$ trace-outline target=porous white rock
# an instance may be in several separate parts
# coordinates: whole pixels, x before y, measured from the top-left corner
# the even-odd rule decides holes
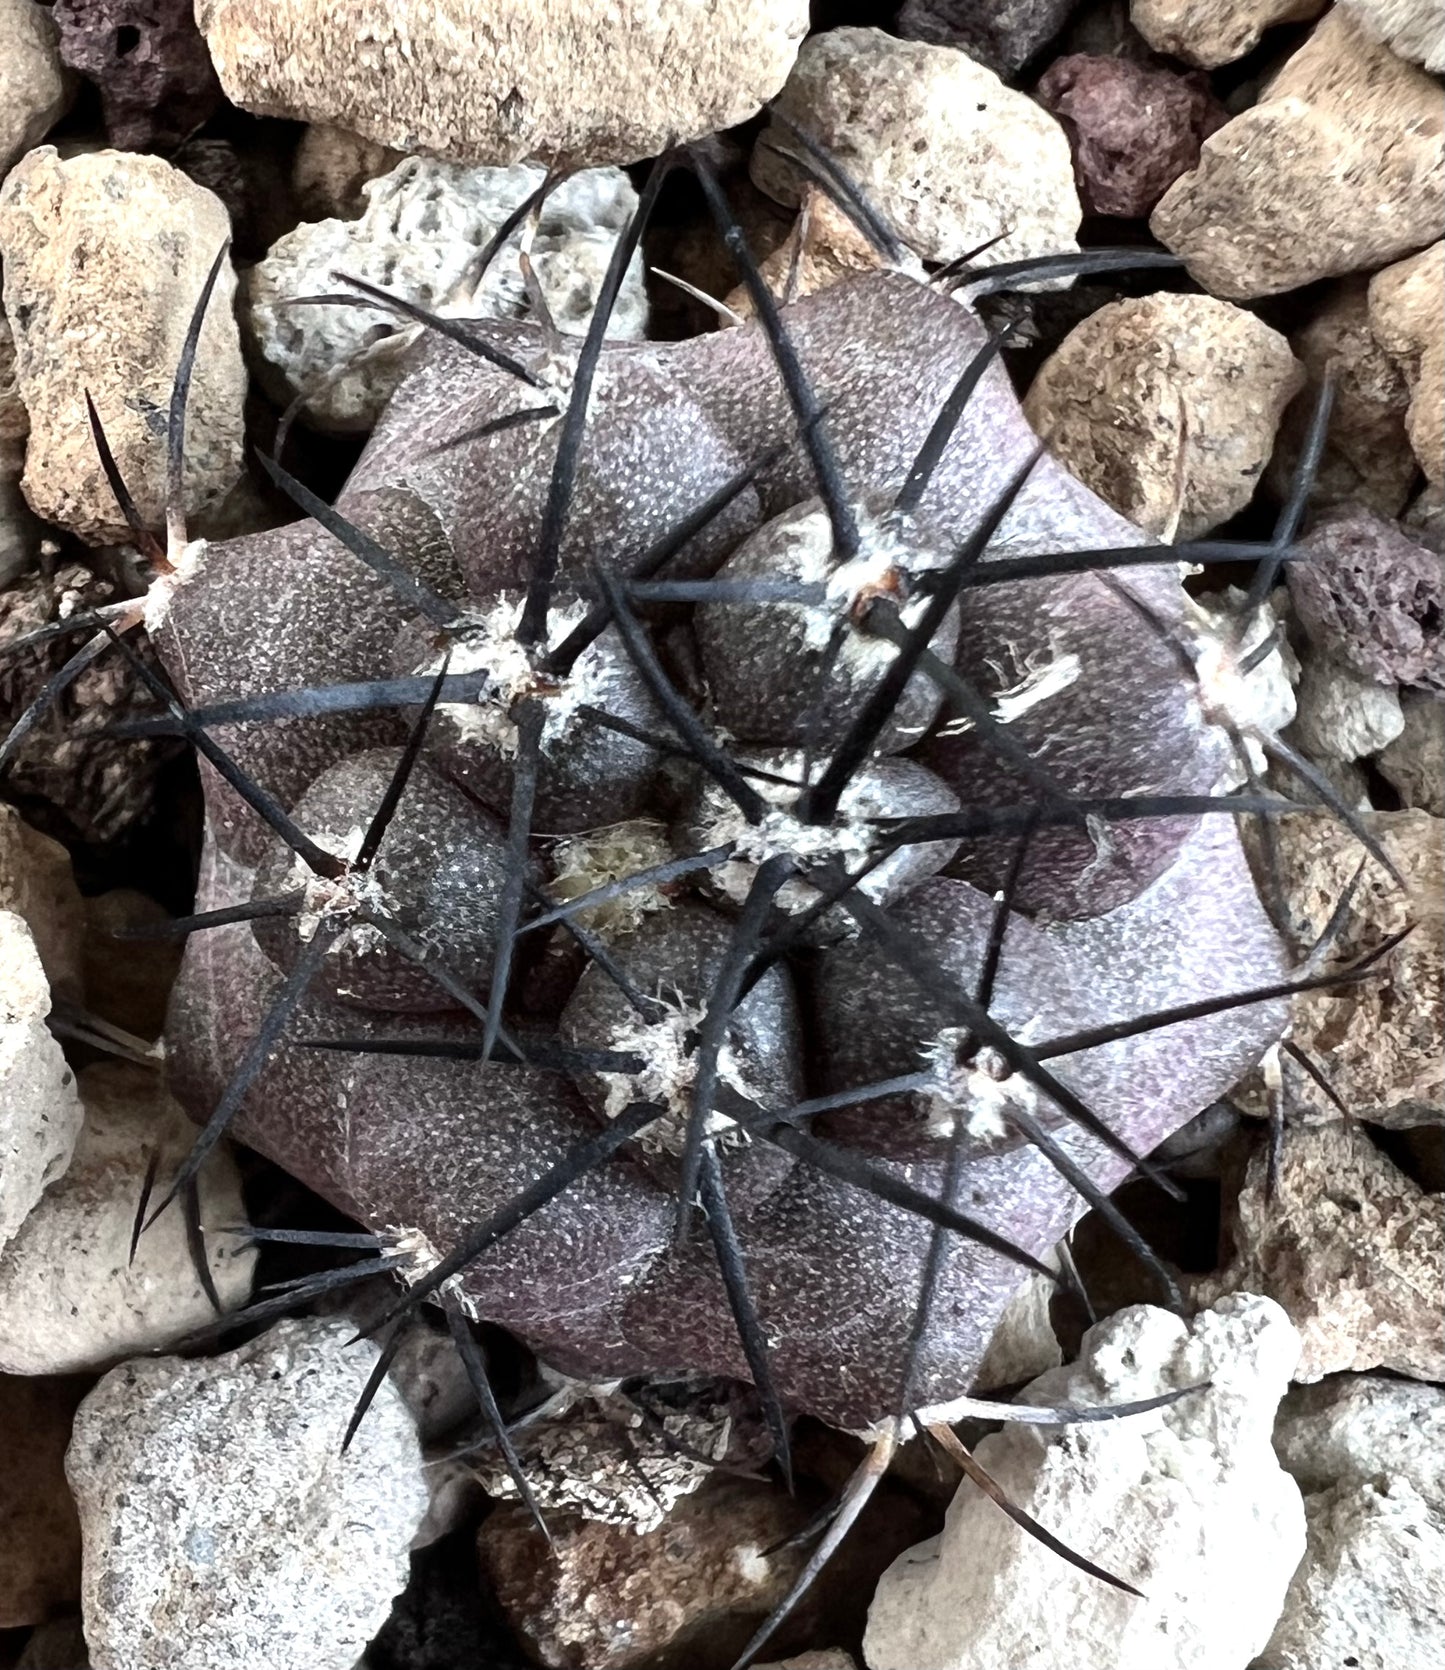
[[[1380,771],[1400,795],[1403,807],[1421,809],[1437,818],[1445,818],[1445,697],[1423,692],[1406,692],[1401,699],[1403,725],[1400,733],[1383,751],[1378,762]]]
[[[0,0],[0,177],[41,138],[68,107],[73,84],[60,62],[57,31],[47,9],[31,0]]]
[[[1145,1591],[1139,1600],[1076,1571],[1021,1530],[969,1482],[961,1486],[940,1536],[906,1553],[885,1572],[869,1615],[863,1651],[870,1670],[1168,1670],[1179,1666],[1243,1668],[1267,1640],[1305,1541],[1299,1489],[1279,1467],[1269,1443],[1273,1417],[1298,1355],[1298,1338],[1282,1310],[1270,1300],[1239,1294],[1188,1322],[1154,1307],[1130,1307],[1089,1330],[1079,1362],[1041,1376],[1022,1396],[1032,1402],[1116,1403],[1210,1382],[1165,1409],[1112,1423],[1053,1428],[1012,1425],[982,1441],[975,1455],[1015,1502],[1075,1550]]]
[[[1445,1197],[1428,1194],[1375,1147],[1357,1124],[1340,1122],[1291,1126],[1287,1131],[1274,1191],[1268,1189],[1268,1161],[1264,1143],[1253,1157],[1227,1229],[1236,1252],[1227,1269],[1198,1283],[1197,1296],[1205,1301],[1232,1292],[1266,1292],[1286,1309],[1299,1332],[1302,1347],[1296,1378],[1311,1382],[1336,1371],[1384,1368],[1425,1380],[1445,1378]]]
[[[1153,48],[1207,70],[1231,62],[1249,52],[1259,41],[1265,30],[1276,25],[1313,18],[1321,12],[1328,0],[1131,0],[1130,21]]]
[[[82,1124],[83,1113],[73,1074],[45,1023],[50,1007],[50,990],[40,958],[25,921],[11,910],[0,910],[0,1249],[17,1233],[45,1191],[68,1167]]]
[[[387,1617],[393,1597],[408,1581],[408,1546],[428,1502],[415,1430],[398,1394],[385,1380],[344,1456],[341,1439],[378,1354],[370,1342],[347,1346],[353,1331],[344,1320],[284,1321],[256,1340],[219,1358],[134,1360],[111,1371],[80,1407],[66,1468],[80,1513],[84,1546],[83,1619],[94,1662],[105,1670],[254,1670],[287,1664],[314,1670],[349,1670]]]
[[[1342,0],[1348,8],[1370,32],[1386,42],[1396,54],[1436,73],[1445,73],[1445,11],[1436,0]]]
[[[1025,412],[1038,434],[1069,470],[1114,508],[1151,534],[1195,539],[1246,505],[1270,456],[1282,413],[1305,379],[1286,339],[1243,309],[1207,296],[1160,293],[1107,304],[1074,328],[1039,370],[1025,400]]]
[[[734,126],[752,117],[781,87],[809,21],[807,0],[695,0],[685,5],[647,0],[455,0],[197,0],[196,16],[227,97],[250,111],[342,126],[396,149],[501,165],[540,155],[576,164],[625,163],[655,155],[668,146]]]
[[[1349,761],[1375,755],[1401,734],[1405,725],[1398,691],[1365,678],[1340,661],[1322,652],[1305,657],[1297,692],[1295,736],[1311,757]]]
[[[133,1261],[129,1255],[134,1219],[151,1155],[159,1151],[158,1185],[163,1188],[195,1141],[196,1129],[160,1087],[156,1073],[127,1063],[109,1062],[85,1069],[78,1080],[85,1118],[64,1175],[47,1190],[0,1255],[0,1373],[58,1374],[102,1367],[122,1355],[165,1347],[212,1318],[213,1312],[192,1262],[181,1211],[171,1207],[140,1237]],[[199,1179],[201,1222],[215,1229],[237,1223],[245,1216],[234,1158],[223,1147],[209,1159]],[[208,1263],[220,1298],[229,1309],[243,1302],[248,1293],[256,1254],[229,1237],[207,1238]]]
[[[1433,484],[1445,483],[1445,306],[1445,243],[1444,239],[1418,255],[1392,265],[1371,279],[1368,295],[1371,332],[1400,365],[1411,393],[1405,423],[1417,461]]]
[[[1277,1629],[1251,1670],[1331,1670],[1344,1665],[1356,1670],[1436,1670],[1445,1633],[1445,1511],[1424,1501],[1405,1480],[1380,1480],[1363,1484],[1343,1484],[1307,1499],[1308,1541],[1307,1555],[1291,1585]]]
[[[844,27],[813,35],[805,44],[775,107],[826,148],[921,259],[947,262],[991,240],[991,262],[1073,250],[1081,216],[1069,143],[1061,125],[1029,97],[1004,85],[996,75],[955,48],[898,39],[877,29]],[[773,147],[795,145],[781,124],[771,124],[753,150],[750,167],[753,183],[781,202],[796,204],[804,175]]]
[[[1362,1484],[1383,1477],[1403,1479],[1432,1506],[1445,1510],[1445,1388],[1369,1374],[1338,1374],[1315,1383],[1292,1386],[1280,1406],[1274,1429],[1274,1445],[1281,1462],[1308,1495],[1343,1483]]]
[[[528,312],[516,233],[477,287],[476,260],[498,227],[542,182],[545,172],[532,164],[493,169],[413,156],[360,188],[367,205],[359,217],[305,223],[283,237],[247,276],[244,311],[248,333],[273,375],[273,390],[283,401],[307,392],[306,411],[317,427],[340,431],[370,429],[402,375],[404,354],[423,329],[379,307],[290,306],[290,298],[337,292],[336,272],[359,277],[421,306],[450,315],[506,317]],[[546,198],[531,246],[533,267],[557,326],[576,335],[585,332],[616,241],[636,207],[636,193],[620,168],[586,170],[569,178]],[[613,338],[635,338],[646,333],[647,308],[640,251],[632,259],[608,329]]]
[[[103,150],[62,160],[54,146],[41,146],[13,168],[0,188],[0,254],[4,270],[4,307],[15,336],[17,384],[31,422],[22,487],[33,510],[92,544],[122,543],[132,537],[99,461],[84,397],[91,394],[119,469],[148,525],[163,521],[166,465],[166,412],[184,337],[211,263],[231,233],[230,217],[219,199],[157,156]],[[188,408],[184,503],[192,513],[217,504],[241,476],[246,378],[233,311],[235,273],[224,261],[200,337]]]
[[[1445,218],[1445,148],[1440,144],[1442,93],[1435,80],[1369,37],[1345,8],[1336,6],[1269,84],[1262,99],[1204,141],[1198,167],[1173,183],[1149,221],[1157,238],[1182,257],[1201,284],[1218,297],[1245,298],[1286,291],[1322,278],[1376,269],[1432,242]]]

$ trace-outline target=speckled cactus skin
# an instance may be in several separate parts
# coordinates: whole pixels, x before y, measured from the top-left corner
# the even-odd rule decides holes
[[[377,980],[360,996],[329,975],[310,992],[245,1105],[236,1133],[367,1225],[418,1228],[442,1251],[598,1125],[583,1088],[562,1075],[515,1067],[306,1050],[302,1038],[477,1035],[469,1016],[418,1012],[409,979]],[[996,1012],[1012,1030],[1040,1039],[1279,979],[1284,953],[1260,906],[1229,817],[1119,823],[1105,852],[1077,828],[1044,828],[1029,849],[1000,973]],[[592,562],[617,571],[772,444],[786,448],[667,571],[707,573],[757,531],[817,500],[812,472],[763,333],[751,324],[678,344],[610,345],[599,364],[558,587],[580,586]],[[1205,794],[1220,787],[1231,751],[1200,708],[1196,687],[1135,602],[1168,626],[1188,607],[1172,567],[988,585],[963,594],[955,664],[991,696],[1040,665],[1074,654],[1080,676],[1011,726],[1015,739],[1078,795]],[[707,1240],[672,1245],[673,1199],[652,1158],[629,1152],[579,1181],[468,1269],[463,1286],[481,1316],[509,1326],[557,1367],[591,1376],[686,1368],[746,1376],[746,1366]],[[437,336],[425,339],[337,505],[435,589],[479,611],[526,581],[556,445],[556,423],[529,423],[438,454],[438,443],[567,387],[567,354],[534,326],[491,323],[475,327],[535,371],[545,391],[531,390]],[[738,1232],[785,1403],[855,1428],[894,1413],[930,1232],[926,1222],[755,1144],[723,1158]],[[204,549],[174,592],[155,643],[189,704],[414,671],[430,628],[316,523],[304,522]],[[897,491],[941,403],[985,336],[969,308],[909,278],[881,271],[787,306],[783,319],[821,402],[851,498],[860,505]],[[903,975],[861,943],[841,943],[777,972],[788,991],[761,1024],[764,1053],[781,1047],[790,1064],[769,1074],[814,1094],[908,1069],[928,1008]],[[1281,1033],[1281,1006],[1261,1004],[1057,1059],[1053,1070],[1137,1150],[1145,1153],[1232,1084]],[[193,936],[174,999],[167,1043],[178,1093],[206,1118],[284,978],[250,924]],[[919,507],[912,538],[947,551],[976,528],[1037,448],[1001,366],[986,373]],[[1003,1257],[952,1237],[914,1384],[917,1404],[965,1393],[1020,1271]],[[968,1151],[957,1203],[1031,1253],[1046,1253],[1083,1209],[1081,1200],[1032,1146],[984,1141]],[[218,738],[289,808],[343,762],[402,742],[408,716],[394,713],[218,729]],[[888,911],[968,983],[1015,845],[965,840],[944,876],[921,881]],[[987,558],[1142,543],[1143,537],[1044,455],[991,543]],[[470,807],[478,877],[506,814],[506,771],[468,781],[442,722],[428,742],[429,793],[450,810],[409,825],[413,864],[452,869]],[[258,866],[280,863],[272,834],[206,769],[209,828],[197,910],[251,898]],[[819,1125],[938,1196],[946,1153],[900,1096]],[[913,748],[965,806],[1015,803],[1029,794],[983,743],[968,735]],[[605,737],[577,780],[616,783],[615,817],[653,808],[655,763]],[[1106,1189],[1123,1178],[1128,1162],[1044,1109],[1053,1136]],[[563,784],[536,827],[553,833],[577,802]],[[455,965],[481,991],[487,975],[481,938]],[[716,898],[697,888],[673,913],[717,911]],[[798,667],[758,665],[755,677],[797,682]]]

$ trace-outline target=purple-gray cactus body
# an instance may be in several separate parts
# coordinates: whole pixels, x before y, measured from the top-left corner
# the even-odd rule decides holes
[[[630,1099],[611,1080],[502,1065],[304,1049],[300,1039],[476,1037],[466,1013],[423,1014],[409,975],[342,939],[340,968],[310,991],[245,1104],[237,1133],[349,1213],[444,1253]],[[871,760],[920,758],[938,774],[936,805],[970,809],[1039,799],[1039,774],[1077,796],[1201,794],[1218,788],[1227,751],[1164,632],[1185,616],[1176,569],[1161,567],[970,587],[934,648],[992,704],[998,726],[1038,763],[1032,782],[944,712],[925,690],[912,723],[928,740],[886,734]],[[833,916],[797,962],[781,961],[730,1018],[718,1080],[765,1119],[803,1098],[902,1072],[938,1069],[938,1089],[866,1104],[814,1128],[937,1197],[959,1127],[965,1158],[956,1205],[1030,1254],[1044,1255],[1084,1206],[1039,1149],[1004,1133],[1013,1096],[1104,1189],[1118,1184],[1128,1163],[996,1065],[944,1058],[956,1041],[930,998],[868,941],[839,941]],[[1037,830],[1004,942],[995,1013],[1025,1044],[1278,979],[1283,952],[1257,901],[1231,819],[1213,816]],[[677,345],[625,345],[603,351],[564,539],[554,612],[570,607],[596,565],[619,572],[771,446],[782,450],[668,568],[668,576],[712,574],[818,492],[763,333],[747,325]],[[528,325],[476,326],[536,376],[535,388],[437,338],[427,338],[337,505],[476,623],[518,604],[538,538],[561,419],[531,420],[452,447],[444,444],[529,404],[566,405],[569,353]],[[705,1241],[671,1244],[674,1143],[662,1122],[483,1254],[460,1279],[471,1304],[571,1371],[601,1375],[679,1368],[746,1374],[724,1287]],[[858,1426],[894,1413],[932,1228],[919,1217],[816,1170],[721,1115],[715,1145],[782,1398],[827,1419]],[[441,639],[332,537],[306,523],[205,549],[175,588],[157,646],[192,704],[439,667]],[[972,312],[913,280],[881,273],[794,303],[783,317],[818,398],[870,560],[871,514],[898,491],[946,395],[985,337]],[[899,554],[874,568],[906,590],[911,550],[937,568],[1027,468],[1030,473],[983,559],[1143,543],[1125,522],[1036,449],[1002,368],[987,370],[913,517],[892,527]],[[487,898],[464,923],[443,880],[473,874],[482,893],[511,784],[510,711],[494,704],[484,725],[446,703],[428,743],[433,842],[402,829],[393,871],[426,862],[434,887],[395,873],[382,907],[432,932],[446,965],[485,1000]],[[710,875],[637,925],[610,928],[613,959],[689,1024],[651,1035],[590,966],[561,1019],[575,1047],[642,1052],[647,1100],[685,1076],[740,893]],[[1281,1008],[1261,1004],[1054,1058],[1049,1068],[1137,1152],[1146,1152],[1233,1083],[1279,1035]],[[192,938],[173,1005],[169,1043],[179,1092],[199,1117],[210,1113],[295,956],[244,922]],[[886,897],[889,915],[969,992],[1016,840],[963,840],[944,879],[927,879],[950,852],[936,840]],[[952,1237],[910,1395],[919,1405],[965,1393],[1021,1270],[1005,1256]],[[366,749],[394,748],[406,721],[396,713],[222,728],[216,733],[313,835],[311,785]],[[585,756],[574,710],[588,690],[562,683],[507,690],[547,706],[538,774],[541,835],[606,821],[605,781],[628,771]],[[211,823],[197,909],[239,903],[287,873],[269,832],[208,772]],[[640,769],[619,802],[679,836],[698,832],[699,781]],[[758,650],[754,678],[809,705],[793,639],[779,631]],[[860,655],[831,724],[836,737],[891,660]],[[667,730],[607,629],[605,661],[654,734]],[[807,855],[845,856],[861,825],[805,834]],[[731,734],[743,762],[797,738]],[[703,672],[729,654],[724,627],[704,635]]]

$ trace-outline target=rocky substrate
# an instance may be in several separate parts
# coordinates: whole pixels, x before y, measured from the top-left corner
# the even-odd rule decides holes
[[[166,410],[193,303],[223,248],[191,378],[182,502],[192,538],[226,539],[293,519],[251,457],[271,445],[321,494],[339,488],[424,335],[414,318],[323,301],[342,271],[438,314],[586,326],[651,159],[670,143],[703,141],[775,294],[802,296],[890,265],[910,274],[1116,245],[1172,252],[1182,266],[1104,273],[979,299],[1040,441],[1079,481],[1156,540],[1271,538],[1328,379],[1334,406],[1299,533],[1267,605],[1250,699],[1297,759],[1254,757],[1238,774],[1306,806],[1326,787],[1349,820],[1303,810],[1247,832],[1259,892],[1300,967],[1312,972],[1390,951],[1358,981],[1294,997],[1286,1044],[1153,1156],[1185,1193],[1179,1206],[1136,1177],[1115,1195],[1183,1289],[1181,1316],[1091,1212],[1055,1254],[1075,1286],[1022,1285],[971,1391],[1066,1416],[1136,1400],[1156,1405],[1114,1422],[962,1415],[952,1440],[903,1443],[836,1557],[762,1654],[793,1670],[1426,1670],[1445,1636],[1445,250],[1445,12],[1429,0],[924,0],[810,8],[801,0],[598,6],[583,0],[0,0],[0,743],[82,639],[5,646],[83,610],[120,611],[144,593],[145,561],[95,448],[88,398],[144,524],[167,517]],[[288,1306],[284,1289],[325,1263],[316,1247],[251,1241],[237,1226],[286,1223],[333,1236],[356,1228],[258,1155],[221,1143],[189,1204],[138,1233],[153,1189],[186,1155],[195,1131],[168,1087],[163,1030],[179,946],[139,935],[192,907],[201,814],[188,751],[112,732],[144,699],[145,633],[135,663],[101,656],[3,757],[0,854],[0,1670],[461,1670],[727,1670],[799,1575],[864,1442],[804,1416],[793,1430],[796,1489],[783,1488],[752,1388],[721,1379],[580,1383],[497,1329],[461,1328],[483,1348],[551,1538],[544,1540],[478,1415],[465,1363],[437,1315],[412,1317],[383,1362],[366,1329],[396,1293],[390,1276]],[[609,332],[628,342],[730,330],[752,309],[692,184],[676,181],[625,274]],[[856,180],[898,242],[886,256],[819,182],[799,128]],[[1202,620],[1237,609],[1250,573],[1218,565],[1190,579]],[[482,276],[481,253],[556,166],[572,172]],[[1019,1511],[1125,1586],[1078,1569],[1019,1525]],[[216,1317],[271,1295],[275,1315],[229,1336]]]

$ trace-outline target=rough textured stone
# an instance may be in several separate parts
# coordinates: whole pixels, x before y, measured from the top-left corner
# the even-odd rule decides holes
[[[1252,1670],[1321,1670],[1348,1665],[1361,1670],[1428,1670],[1438,1662],[1440,1643],[1445,1634],[1445,1510],[1428,1505],[1402,1480],[1342,1485],[1307,1500],[1308,1543],[1306,1556],[1290,1588],[1279,1625]]]
[[[1266,1292],[1283,1306],[1301,1334],[1301,1354],[1296,1378],[1309,1382],[1338,1371],[1385,1368],[1426,1380],[1445,1378],[1445,1336],[1439,1323],[1445,1300],[1445,1198],[1426,1194],[1376,1148],[1358,1126],[1339,1121],[1295,1126],[1287,1131],[1274,1198],[1266,1200],[1268,1162],[1263,1141],[1249,1165],[1244,1186],[1227,1226],[1236,1254],[1225,1272],[1200,1282],[1198,1296],[1207,1301],[1232,1292]]]
[[[83,1605],[86,1636],[97,1664],[127,1670],[215,1670],[289,1663],[313,1670],[348,1670],[387,1617],[392,1597],[407,1583],[407,1547],[427,1505],[420,1455],[410,1418],[393,1388],[384,1382],[347,1452],[341,1454],[341,1439],[378,1352],[370,1343],[347,1346],[351,1331],[343,1321],[284,1321],[256,1340],[220,1358],[134,1360],[112,1371],[82,1404],[66,1466],[80,1511],[85,1553]]]
[[[0,177],[59,120],[69,103],[71,87],[60,59],[55,25],[45,8],[30,0],[0,0],[0,40],[5,44],[0,56]]]
[[[852,277],[879,269],[888,263],[851,218],[811,182],[802,187],[799,211],[788,237],[759,263],[760,271],[771,292],[781,301],[811,294]],[[753,304],[746,286],[740,283],[724,297],[725,305],[743,318],[753,315]],[[924,273],[920,262],[911,261],[918,277]]]
[[[231,230],[220,201],[157,157],[106,151],[62,161],[53,147],[41,147],[11,171],[0,191],[0,254],[4,261],[4,307],[15,331],[19,388],[31,418],[23,489],[33,509],[93,544],[124,542],[130,535],[99,464],[84,404],[87,388],[94,399],[115,459],[146,521],[163,521],[166,408],[188,320],[212,261]],[[186,503],[193,510],[217,503],[241,475],[245,376],[232,309],[235,275],[224,264],[202,332],[187,412]]]
[[[1404,423],[1410,396],[1403,372],[1377,340],[1370,326],[1367,279],[1358,275],[1337,281],[1318,302],[1307,322],[1291,336],[1291,348],[1306,370],[1308,381],[1285,413],[1269,473],[1270,483],[1283,498],[1300,454],[1326,366],[1334,372],[1334,397],[1326,443],[1311,498],[1315,506],[1354,502],[1384,518],[1401,513],[1416,478],[1416,462],[1411,453]]]
[[[836,1648],[806,1653],[770,1664],[757,1666],[757,1670],[857,1670],[856,1662],[849,1654]]]
[[[1414,453],[1427,477],[1435,484],[1445,483],[1445,313],[1440,302],[1445,293],[1445,243],[1444,239],[1419,255],[1391,266],[1371,279],[1369,290],[1369,319],[1376,338],[1400,363],[1411,393],[1405,424]]]
[[[292,307],[289,298],[335,292],[335,271],[361,278],[430,309],[473,317],[519,316],[529,312],[516,239],[475,288],[475,259],[504,219],[541,184],[545,172],[539,167],[488,168],[410,157],[385,176],[360,188],[368,204],[359,218],[306,223],[284,237],[247,276],[243,308],[248,334],[272,373],[273,390],[283,402],[311,390],[305,409],[312,423],[327,430],[369,430],[403,374],[405,353],[423,330],[380,308]],[[616,241],[636,206],[636,195],[622,170],[602,169],[580,172],[549,195],[530,247],[534,267],[559,329],[584,332]],[[609,335],[634,338],[645,333],[647,312],[640,253],[634,257],[612,318]]]
[[[1197,280],[1214,294],[1237,298],[1273,294],[1327,277],[1373,269],[1418,249],[1436,236],[1445,214],[1445,148],[1441,147],[1442,93],[1430,77],[1374,42],[1337,6],[1271,82],[1261,100],[1204,141],[1198,168],[1175,182],[1154,211],[1150,227],[1165,245],[1184,258]]]
[[[292,186],[304,220],[351,219],[361,214],[367,205],[362,188],[371,181],[391,172],[403,159],[402,153],[342,128],[313,124],[304,131],[293,160]]]
[[[954,49],[894,38],[876,29],[839,28],[808,39],[776,106],[828,150],[855,178],[906,243],[924,260],[949,261],[993,239],[989,259],[1000,261],[1073,249],[1080,216],[1067,137],[1058,123],[1025,95],[1006,88],[993,73]],[[753,182],[780,201],[796,203],[801,183],[796,168],[769,146],[790,144],[786,130],[769,128],[751,154]]]
[[[343,126],[385,145],[496,165],[542,154],[578,164],[630,162],[749,119],[779,90],[809,21],[806,0],[709,0],[683,9],[634,0],[600,10],[586,0],[372,0],[197,0],[197,16],[228,98],[251,111]]]
[[[1228,119],[1202,75],[1184,75],[1126,58],[1074,54],[1054,60],[1039,82],[1034,94],[1040,103],[1063,121],[1072,145],[1076,177],[1085,209],[1100,215],[1145,217],[1174,180],[1197,164],[1202,141]]]
[[[1350,761],[1375,755],[1403,732],[1404,720],[1398,693],[1393,687],[1375,683],[1326,653],[1317,653],[1305,659],[1297,692],[1297,711],[1293,735],[1313,759]]]
[[[1204,68],[1214,68],[1244,56],[1258,43],[1265,30],[1279,24],[1311,19],[1321,12],[1328,0],[1132,0],[1131,17],[1135,27],[1155,49]]]
[[[905,0],[897,19],[897,33],[907,38],[959,48],[975,60],[1002,76],[1016,72],[1060,31],[1081,0],[993,0],[981,6],[977,0]]]
[[[1364,1484],[1381,1477],[1402,1479],[1434,1507],[1445,1510],[1445,1389],[1371,1375],[1334,1375],[1320,1381],[1291,1387],[1281,1404],[1273,1432],[1276,1454],[1307,1496],[1341,1483]]]
[[[1445,818],[1445,697],[1419,692],[1407,692],[1402,701],[1402,731],[1385,749],[1378,762],[1380,771],[1398,792],[1404,807],[1422,810],[1437,818]]]
[[[1145,1590],[1146,1599],[1131,1598],[1069,1567],[1012,1523],[970,1482],[961,1486],[941,1536],[908,1552],[885,1573],[871,1610],[863,1650],[871,1670],[1007,1670],[1066,1663],[1076,1670],[1157,1670],[1164,1665],[1244,1665],[1267,1639],[1305,1539],[1298,1489],[1279,1468],[1269,1444],[1272,1419],[1298,1353],[1298,1338],[1277,1305],[1241,1294],[1189,1322],[1151,1307],[1131,1307],[1089,1330],[1079,1363],[1047,1373],[1023,1394],[1026,1401],[1101,1404],[1140,1398],[1208,1381],[1209,1387],[1155,1413],[1113,1423],[1061,1429],[1013,1425],[979,1443],[975,1455],[1013,1500],[1074,1549]]]
[[[1290,598],[1300,623],[1312,641],[1374,681],[1445,691],[1445,559],[1407,536],[1394,525],[1357,506],[1339,506],[1321,516],[1298,546],[1303,560],[1287,565]]]
[[[196,1130],[147,1069],[113,1061],[89,1068],[79,1076],[86,1116],[69,1167],[43,1197],[0,1256],[0,1373],[65,1373],[102,1366],[125,1354],[162,1348],[212,1318],[212,1310],[193,1266],[179,1209],[168,1210],[141,1236],[133,1262],[128,1256],[135,1214],[151,1154],[159,1149],[162,1186],[192,1147]],[[209,1160],[200,1178],[201,1222],[218,1228],[244,1221],[236,1164],[225,1151]],[[248,1296],[255,1255],[224,1236],[208,1240],[210,1270],[223,1303],[234,1307]]]
[[[90,1385],[80,1378],[29,1379],[0,1375],[0,1630],[35,1624],[75,1608],[80,1586],[80,1529],[63,1468],[76,1406]]]
[[[1390,936],[1413,924],[1415,929],[1368,980],[1346,991],[1322,991],[1297,996],[1290,1005],[1294,1040],[1324,1066],[1335,1089],[1356,1116],[1384,1125],[1409,1125],[1441,1118],[1445,1111],[1445,942],[1445,824],[1421,811],[1370,814],[1365,821],[1407,882],[1404,894],[1372,859],[1368,862],[1336,943],[1336,956],[1349,962],[1369,953]],[[1309,945],[1323,932],[1364,855],[1354,837],[1331,817],[1298,814],[1278,821],[1281,884],[1299,944]],[[1299,1089],[1306,1102],[1322,1111],[1330,1106],[1311,1085]]]
[[[1008,1387],[1032,1379],[1063,1363],[1063,1354],[1051,1322],[1051,1300],[1058,1290],[1056,1282],[1040,1274],[1032,1274],[1021,1284],[1001,1316],[974,1382],[981,1389]]]
[[[51,997],[40,958],[25,922],[9,910],[0,910],[0,1248],[16,1235],[48,1186],[65,1172],[79,1136],[83,1114],[72,1073],[57,1042],[45,1026]]]
[[[1386,42],[1396,54],[1436,73],[1445,73],[1445,15],[1434,0],[1343,0],[1349,10],[1374,34]]]
[[[1070,471],[1129,519],[1155,536],[1194,538],[1223,521],[1247,503],[1269,457],[1281,413],[1304,379],[1285,339],[1244,310],[1206,296],[1162,294],[1119,301],[1099,309],[1072,331],[1041,368],[1025,400],[1025,411],[1035,430]]]
[[[60,844],[28,826],[14,809],[0,804],[0,910],[14,912],[25,920],[52,991],[77,1001],[82,993],[81,946],[84,927],[84,907],[73,877],[69,855]]]
[[[56,0],[52,13],[59,30],[62,61],[98,85],[107,137],[120,150],[168,149],[180,143],[205,122],[222,103],[221,89],[196,23],[192,0]]]

